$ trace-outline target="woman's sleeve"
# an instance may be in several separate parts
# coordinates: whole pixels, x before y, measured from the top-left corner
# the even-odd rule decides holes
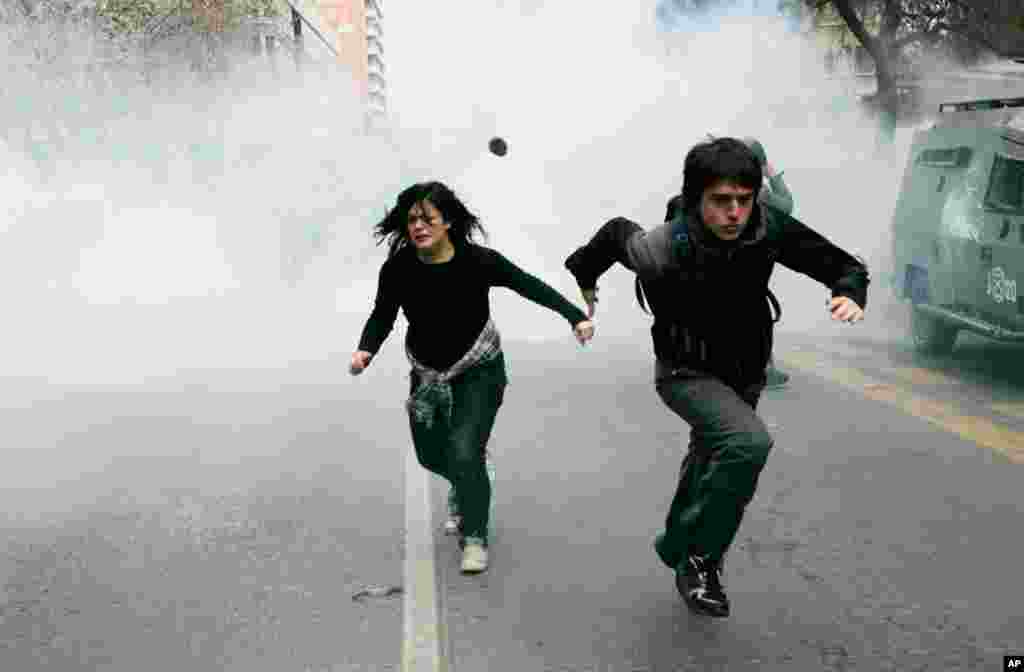
[[[556,290],[535,276],[527,273],[496,251],[487,250],[488,264],[491,271],[491,285],[510,288],[527,299],[560,314],[573,326],[588,319],[585,313]]]
[[[378,288],[374,307],[363,329],[358,348],[360,350],[376,354],[390,333],[396,320],[399,307],[398,287],[395,276],[396,270],[393,264],[385,263],[380,270],[378,281]]]

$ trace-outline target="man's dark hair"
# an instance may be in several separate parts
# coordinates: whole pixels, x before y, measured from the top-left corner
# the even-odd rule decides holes
[[[449,236],[453,244],[457,247],[471,240],[475,233],[486,234],[476,215],[471,212],[447,185],[436,180],[412,185],[401,192],[396,199],[396,204],[374,228],[374,234],[380,244],[386,238],[389,244],[389,258],[409,243],[407,224],[409,212],[413,206],[428,201],[438,210],[446,223],[450,224]]]
[[[690,150],[685,158],[682,193],[683,207],[688,210],[696,209],[699,205],[704,190],[719,181],[731,182],[740,186],[753,189],[755,201],[762,185],[763,175],[762,168],[752,150],[741,140],[729,137],[722,137],[699,143]]]

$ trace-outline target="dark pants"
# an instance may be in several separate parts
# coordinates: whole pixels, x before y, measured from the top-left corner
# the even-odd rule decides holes
[[[736,535],[745,509],[755,491],[759,475],[774,443],[763,422],[754,412],[763,387],[763,381],[741,388],[733,388],[716,378],[695,372],[683,376],[659,380],[655,385],[663,401],[691,427],[689,451],[681,466],[678,486],[665,522],[666,530],[660,548],[663,559],[668,558],[673,565],[684,559],[687,553],[706,555],[716,562],[721,560]]]
[[[504,357],[500,355],[494,361],[473,368],[452,380],[453,404],[451,423],[438,415],[430,428],[410,420],[411,431],[418,460],[424,468],[447,479],[455,488],[458,508],[462,518],[463,536],[480,538],[486,542],[488,529],[491,488],[485,465],[486,446],[499,409],[502,403],[507,382]],[[411,376],[412,389],[419,383],[414,371]]]

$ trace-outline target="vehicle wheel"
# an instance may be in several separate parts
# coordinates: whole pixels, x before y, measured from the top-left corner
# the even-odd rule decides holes
[[[915,349],[921,352],[931,354],[949,354],[953,349],[959,331],[957,327],[948,324],[939,319],[925,314],[912,306],[911,323],[911,334]]]

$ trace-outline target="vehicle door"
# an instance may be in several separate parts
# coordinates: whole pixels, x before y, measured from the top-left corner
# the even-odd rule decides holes
[[[981,271],[984,275],[984,291],[979,303],[983,314],[995,323],[1010,329],[1020,328],[1023,322],[1021,310],[1024,305],[1018,294],[1018,288],[1024,289],[1020,284],[1024,279],[1024,145],[1004,137],[992,157],[983,205],[984,217],[983,237],[979,252],[982,263]]]
[[[928,170],[927,198],[936,204],[939,223],[932,246],[932,260],[929,281],[932,297],[932,303],[962,309],[975,303],[978,289],[976,275],[972,268],[978,267],[980,227],[979,217],[980,199],[976,185],[983,181],[976,153],[969,146],[936,148],[925,152],[920,158],[921,167]]]

